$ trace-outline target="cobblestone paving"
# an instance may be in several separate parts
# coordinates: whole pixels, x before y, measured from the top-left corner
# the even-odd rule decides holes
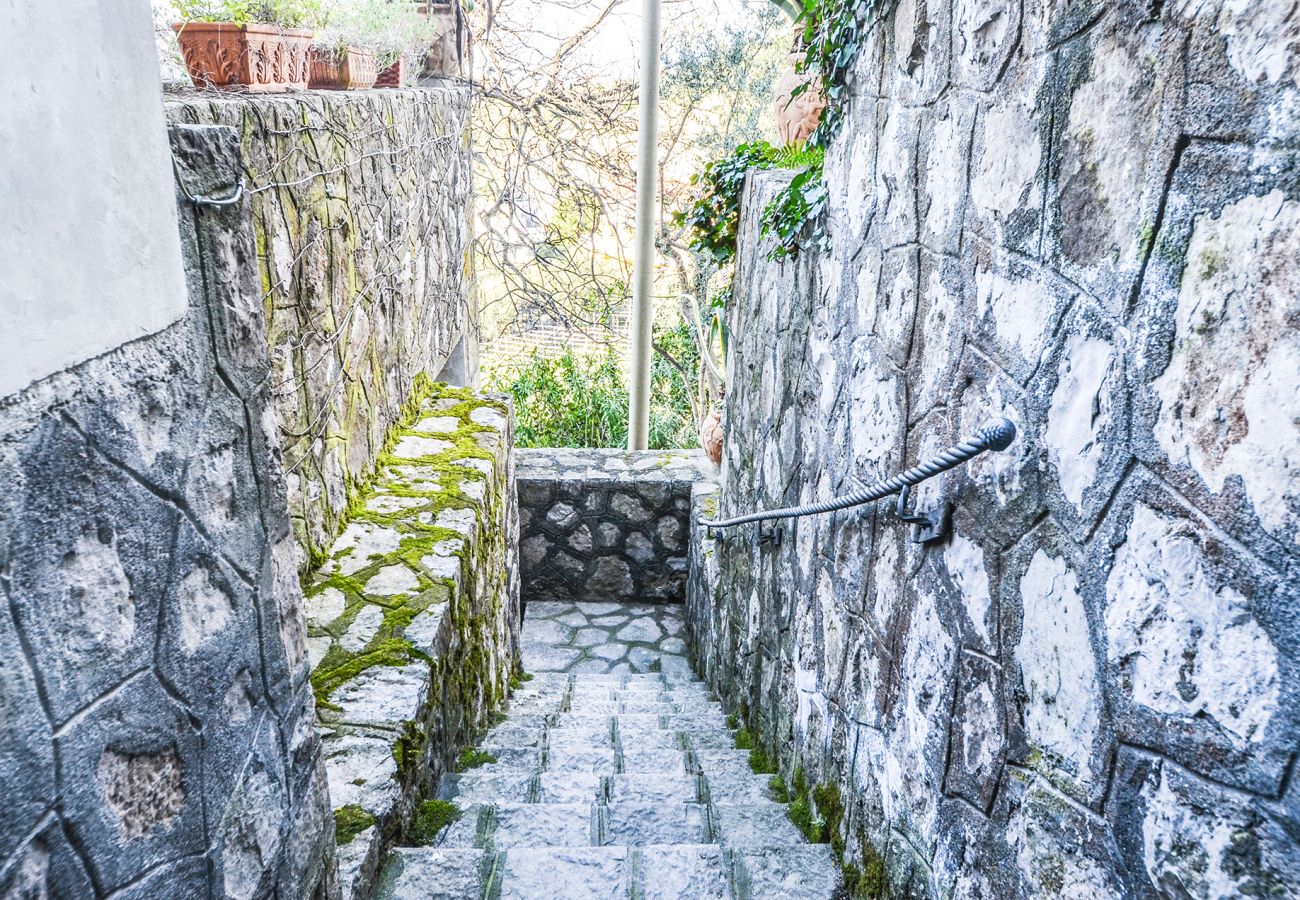
[[[428,847],[394,849],[386,861],[377,896],[389,900],[438,897],[545,900],[592,898],[810,900],[834,897],[843,885],[829,846],[807,844],[768,789],[769,777],[751,772],[746,751],[736,750],[721,707],[685,663],[681,610],[660,605],[529,603],[523,633],[525,668],[535,676],[514,693],[506,718],[486,735],[480,745],[496,762],[444,777],[438,793],[461,813]]]
[[[584,603],[532,601],[526,604],[522,651],[525,670],[531,673],[556,672],[610,674],[645,674],[657,672],[683,678],[692,674],[686,655],[683,607],[679,605],[588,602]]]

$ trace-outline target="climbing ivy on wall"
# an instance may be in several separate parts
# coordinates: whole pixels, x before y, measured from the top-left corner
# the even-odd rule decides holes
[[[800,40],[805,56],[799,70],[819,82],[827,103],[820,122],[809,139],[809,146],[825,149],[841,127],[848,98],[848,76],[869,29],[868,22],[871,15],[884,7],[889,0],[802,0],[803,10]],[[802,248],[824,249],[827,239],[824,216],[827,198],[822,161],[820,157],[816,163],[802,170],[769,202],[762,215],[762,235],[776,240],[770,256],[774,259],[794,258]],[[806,83],[795,90],[796,95],[807,91],[810,85]]]
[[[868,23],[873,14],[883,9],[889,0],[803,0],[804,14],[800,21],[803,26],[801,42],[806,55],[799,71],[814,74],[819,78],[823,92],[827,99],[827,107],[809,142],[816,146],[826,147],[839,130],[848,98],[847,78],[869,30]]]
[[[674,224],[690,228],[692,248],[709,254],[719,263],[729,262],[735,257],[741,198],[746,174],[750,169],[791,168],[821,171],[823,152],[820,148],[778,148],[765,141],[740,144],[730,155],[707,164],[703,172],[691,177],[696,192],[687,208],[674,214]]]
[[[740,145],[731,155],[708,165],[692,182],[700,187],[688,209],[676,215],[676,223],[691,227],[693,248],[712,253],[720,263],[734,258],[740,196],[748,168],[793,168],[799,170],[764,209],[761,218],[763,236],[775,239],[772,259],[795,257],[802,248],[823,248],[827,238],[823,219],[827,200],[823,169],[824,151],[841,126],[848,97],[847,78],[869,30],[868,22],[873,13],[883,9],[890,0],[802,0],[799,43],[806,53],[799,70],[820,84],[828,105],[806,148],[773,148],[765,142]],[[808,90],[807,83],[794,91],[796,95]]]

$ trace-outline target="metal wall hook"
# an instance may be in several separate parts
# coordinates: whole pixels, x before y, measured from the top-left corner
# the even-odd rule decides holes
[[[916,543],[930,543],[941,539],[946,536],[950,528],[953,505],[950,501],[941,501],[939,505],[928,512],[917,515],[908,514],[905,509],[910,495],[911,485],[906,485],[900,492],[894,513],[897,518],[913,526],[911,540]]]
[[[774,526],[766,527],[759,522],[757,530],[757,539],[760,546],[766,546],[777,547],[782,543],[783,535],[783,528],[780,526]]]

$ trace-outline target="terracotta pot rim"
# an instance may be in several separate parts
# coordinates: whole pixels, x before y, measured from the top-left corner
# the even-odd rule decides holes
[[[255,34],[272,34],[287,37],[313,37],[315,32],[311,29],[290,28],[260,23],[250,23],[242,25],[231,22],[199,22],[181,22],[173,23],[171,27],[179,34],[184,30],[209,31],[239,31]]]

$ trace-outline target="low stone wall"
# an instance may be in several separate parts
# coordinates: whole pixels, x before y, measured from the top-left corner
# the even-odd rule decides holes
[[[525,449],[517,452],[520,513],[520,554],[523,596],[531,600],[623,600],[683,602],[685,590],[691,485],[711,469],[701,451],[652,451],[630,452],[615,450]]]
[[[170,96],[166,111],[173,122],[231,125],[242,134],[246,184],[252,196],[252,228],[273,367],[271,386],[278,417],[295,532],[309,559],[317,561],[337,532],[350,500],[372,470],[385,439],[421,371],[460,384],[474,383],[478,354],[476,309],[470,301],[468,89],[444,88],[350,92],[315,91],[266,96],[187,91]],[[218,185],[218,196],[229,192],[232,184]]]
[[[181,202],[181,241],[188,284],[188,311],[179,322],[32,385],[0,403],[0,596],[0,796],[0,897],[328,897],[332,828],[308,674],[296,543],[290,529],[277,432],[267,426],[271,400],[264,318],[245,201],[226,208],[196,208]],[[237,134],[226,128],[173,128],[172,146],[182,178],[198,193],[218,192],[242,171]]]
[[[691,637],[708,680],[780,765],[788,785],[801,773],[808,809],[827,820],[864,893],[940,897],[1215,897],[1289,892],[1300,880],[1295,754],[1300,735],[1300,542],[1300,393],[1293,389],[1300,348],[1300,127],[1295,45],[1300,12],[1270,3],[898,3],[875,4],[852,76],[844,126],[826,154],[829,247],[782,263],[770,261],[758,215],[788,174],[752,175],[743,206],[737,274],[730,304],[721,514],[806,502],[848,492],[920,462],[997,415],[1017,423],[1016,443],[918,486],[912,507],[955,503],[950,536],[918,545],[887,503],[791,521],[779,546],[755,544],[750,532],[698,543],[690,612]]]
[[[351,518],[307,589],[308,650],[339,837],[339,881],[344,898],[367,898],[383,851],[404,836],[416,803],[428,795],[460,749],[468,745],[502,701],[517,670],[521,616],[518,583],[516,495],[512,467],[510,414],[504,403],[462,390],[420,382],[394,435],[393,448],[380,457],[375,485],[358,499]]]

